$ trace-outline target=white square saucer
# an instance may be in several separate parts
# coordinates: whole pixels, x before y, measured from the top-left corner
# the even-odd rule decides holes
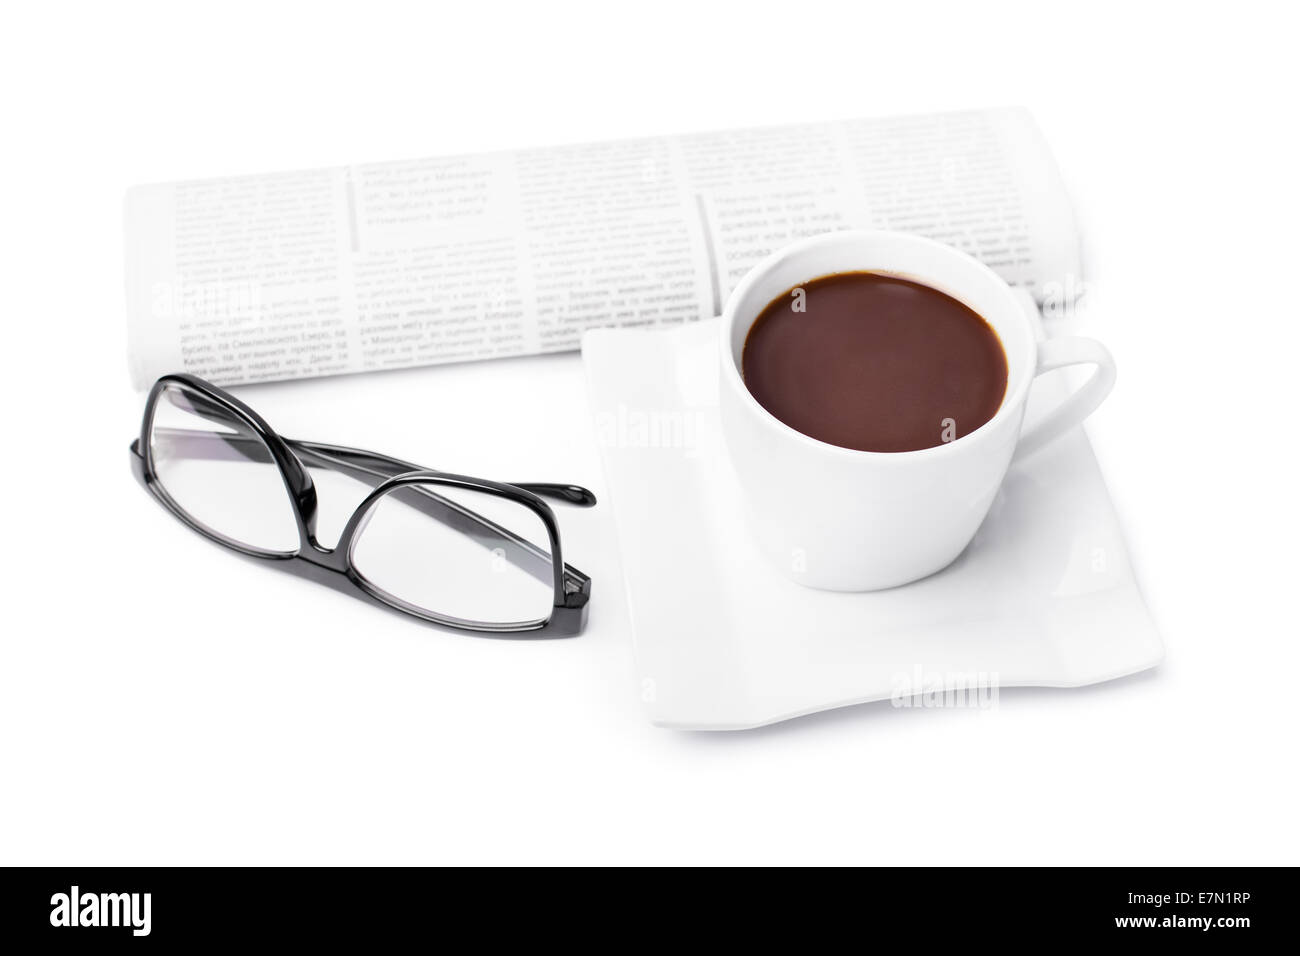
[[[793,583],[767,564],[750,538],[732,469],[717,425],[717,319],[669,330],[591,330],[583,340],[583,361],[619,544],[643,695],[652,723],[682,730],[748,729],[830,708],[883,699],[908,700],[965,686],[1079,686],[1113,679],[1156,666],[1164,649],[1136,585],[1118,521],[1086,436],[1080,428],[1012,469],[980,532],[954,564],[929,578],[892,590],[854,594],[817,591]],[[1064,385],[1053,375],[1036,382],[1026,416],[1058,401]],[[1032,301],[1023,297],[1041,330]]]

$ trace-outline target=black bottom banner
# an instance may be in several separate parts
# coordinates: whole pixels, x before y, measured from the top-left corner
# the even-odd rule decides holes
[[[989,942],[1114,939],[1176,946],[1209,941],[1235,947],[1262,932],[1267,940],[1292,935],[1292,869],[891,869],[829,872],[810,884],[806,870],[784,876],[673,870],[600,877],[603,893],[592,892],[580,870],[519,873],[449,872],[429,869],[39,868],[5,870],[0,905],[0,940],[42,945],[77,942],[95,947],[276,942],[378,945],[445,939],[446,930],[477,931],[496,943],[516,929],[534,945],[599,939],[607,949],[621,946],[609,929],[621,926],[628,946],[720,943],[756,933],[772,944],[804,937],[799,949],[830,934],[857,934],[866,944],[895,939],[915,943],[947,938]]]

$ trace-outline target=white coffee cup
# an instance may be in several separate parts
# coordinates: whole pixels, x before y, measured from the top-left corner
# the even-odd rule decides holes
[[[1029,318],[1009,286],[987,266],[956,249],[922,237],[882,231],[850,231],[825,234],[794,242],[754,267],[733,290],[722,316],[720,412],[723,432],[760,548],[776,566],[801,584],[829,590],[866,591],[902,585],[943,569],[963,551],[979,528],[1014,457],[1032,453],[1079,424],[1102,402],[1115,382],[1115,366],[1105,346],[1088,338],[1060,337],[1037,343]],[[767,412],[744,386],[741,355],[752,324],[769,302],[818,277],[854,270],[899,275],[947,293],[980,314],[996,332],[1007,356],[1009,382],[1001,406],[988,422],[955,441],[908,452],[869,452],[828,444],[793,429]],[[1089,379],[1056,408],[1022,434],[1024,411],[1031,383],[1039,373],[1080,363],[1097,367]]]

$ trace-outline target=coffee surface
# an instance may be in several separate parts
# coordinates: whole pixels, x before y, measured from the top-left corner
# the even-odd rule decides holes
[[[928,448],[962,437],[987,422],[999,409],[1007,387],[1007,359],[997,334],[976,312],[947,294],[914,281],[879,273],[838,273],[809,281],[770,302],[751,327],[743,350],[742,373],[747,388],[767,411],[790,427],[819,440],[853,450],[900,452]]]

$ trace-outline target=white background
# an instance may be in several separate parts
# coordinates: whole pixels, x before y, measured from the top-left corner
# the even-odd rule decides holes
[[[0,13],[0,239],[5,471],[0,690],[0,862],[49,864],[419,862],[1297,863],[1297,468],[1300,223],[1294,19],[1282,4],[1196,11],[1192,5],[901,4],[567,5],[390,5],[367,4],[54,5]],[[233,557],[180,527],[131,481],[127,452],[143,402],[127,385],[120,204],[128,184],[692,130],[1003,104],[1027,104],[1043,127],[1073,191],[1086,238],[1092,307],[1080,330],[1106,340],[1120,364],[1119,386],[1089,426],[1169,656],[1157,672],[1081,691],[1006,691],[994,712],[916,711],[871,704],[736,735],[690,735],[653,728],[643,717],[607,513],[562,513],[567,556],[597,582],[589,631],[572,642],[511,643],[444,634]],[[603,491],[576,355],[240,390],[284,434],[367,447],[474,475],[580,481]]]

